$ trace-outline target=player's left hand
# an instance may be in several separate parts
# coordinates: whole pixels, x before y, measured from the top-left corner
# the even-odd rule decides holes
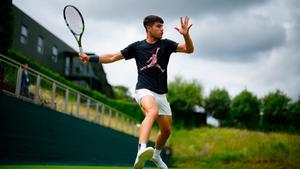
[[[175,28],[178,32],[184,36],[188,34],[189,32],[190,27],[191,29],[192,24],[189,25],[189,17],[187,16],[185,16],[183,20],[183,17],[180,17],[181,24],[181,28],[175,27]]]

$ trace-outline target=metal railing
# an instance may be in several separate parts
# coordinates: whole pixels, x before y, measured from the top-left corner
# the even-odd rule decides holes
[[[63,84],[31,68],[27,69],[30,79],[29,91],[30,95],[26,96],[23,95],[21,86],[22,78],[23,64],[20,63],[4,55],[0,54],[0,86],[4,92],[24,100],[48,107],[57,111],[74,116],[74,117],[82,119],[126,133],[134,136],[138,136],[138,121],[127,115],[97,100]]]

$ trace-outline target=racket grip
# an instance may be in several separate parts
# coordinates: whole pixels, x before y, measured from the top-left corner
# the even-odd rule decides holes
[[[83,50],[82,47],[79,47],[79,54],[82,55],[83,54]]]

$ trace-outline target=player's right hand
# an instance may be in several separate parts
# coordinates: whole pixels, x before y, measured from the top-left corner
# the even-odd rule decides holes
[[[80,56],[80,61],[84,63],[88,62],[90,57],[91,56],[85,55],[87,54],[78,55]]]

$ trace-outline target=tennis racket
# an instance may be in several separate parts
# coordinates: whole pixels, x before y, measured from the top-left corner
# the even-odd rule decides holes
[[[82,15],[78,9],[74,6],[72,5],[68,5],[64,7],[63,13],[65,22],[67,26],[71,32],[74,36],[78,44],[79,48],[79,54],[81,55],[83,54],[82,43],[81,45],[81,40],[85,27],[84,20]]]

